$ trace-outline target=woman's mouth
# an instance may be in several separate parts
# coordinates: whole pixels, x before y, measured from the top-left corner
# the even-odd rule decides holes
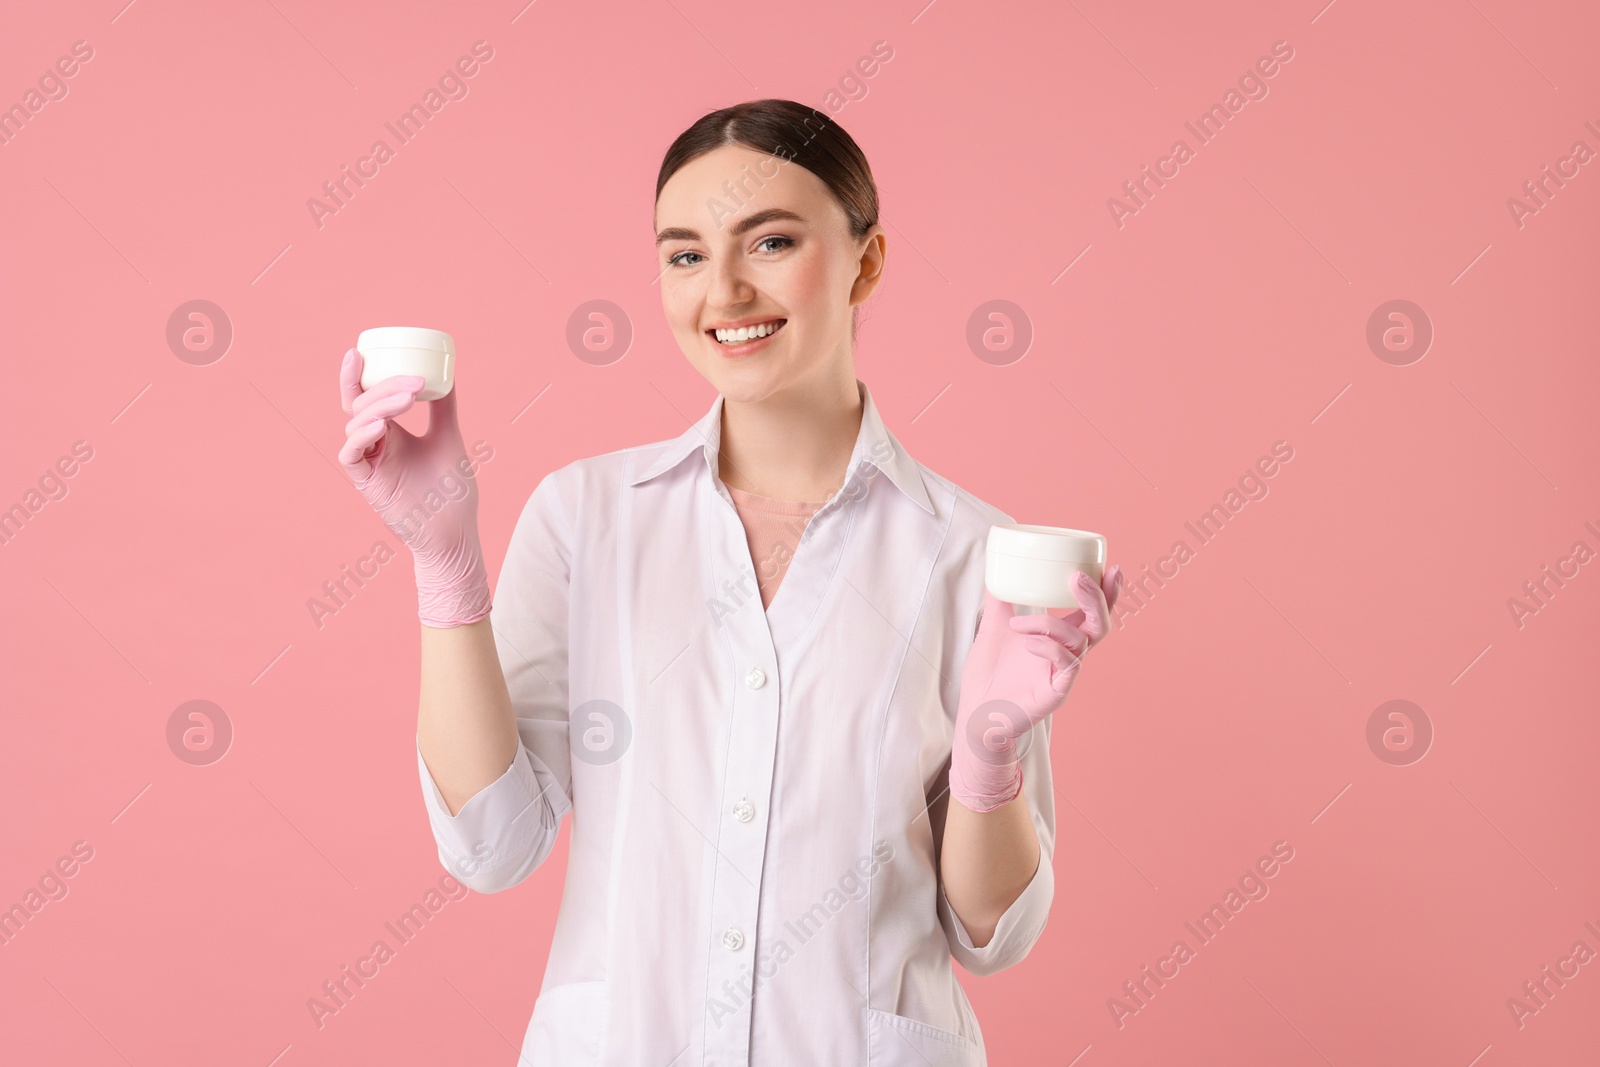
[[[752,354],[764,348],[787,321],[783,317],[731,330],[718,329],[706,331],[725,356],[740,357]]]

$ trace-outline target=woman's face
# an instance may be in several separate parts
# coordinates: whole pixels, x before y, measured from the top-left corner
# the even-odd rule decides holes
[[[881,276],[885,241],[881,226],[874,226],[859,242],[851,239],[844,211],[820,179],[797,164],[737,144],[704,154],[678,170],[663,187],[655,211],[662,304],[668,322],[684,354],[718,392],[735,401],[756,402],[851,358],[851,308],[869,297]],[[719,328],[755,327],[776,328],[770,336],[723,343],[715,334]]]

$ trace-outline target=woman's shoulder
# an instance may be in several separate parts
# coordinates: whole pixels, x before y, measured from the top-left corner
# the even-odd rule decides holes
[[[963,532],[985,535],[990,526],[998,524],[1012,524],[1015,520],[1005,512],[945,476],[941,475],[919,462],[924,484],[939,514],[949,513],[952,533]]]
[[[556,542],[566,546],[566,552],[576,552],[578,547],[616,526],[622,494],[632,480],[658,455],[662,441],[569,460],[551,467],[536,479],[521,509],[511,547],[529,543],[543,548]]]
[[[543,497],[555,498],[569,514],[581,510],[608,509],[625,488],[642,483],[646,477],[661,473],[676,464],[672,460],[686,458],[680,437],[625,447],[589,456],[575,458],[552,468],[540,478],[531,492],[528,503],[532,507]]]

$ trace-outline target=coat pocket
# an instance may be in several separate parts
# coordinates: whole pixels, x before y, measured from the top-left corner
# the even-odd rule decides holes
[[[605,1023],[607,982],[601,980],[566,984],[551,988],[537,998],[522,1050],[523,1063],[539,1067],[599,1067]]]
[[[977,1041],[906,1017],[867,1008],[870,1057],[871,1067],[986,1067],[986,1057],[982,1045]]]

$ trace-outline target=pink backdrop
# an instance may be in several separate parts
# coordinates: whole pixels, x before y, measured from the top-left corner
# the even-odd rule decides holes
[[[862,327],[857,364],[892,428],[921,462],[1024,520],[1099,529],[1144,593],[1088,667],[1057,723],[1058,887],[1051,923],[1027,961],[985,981],[963,974],[996,1064],[1580,1064],[1600,1056],[1600,927],[1595,640],[1600,598],[1594,311],[1600,190],[1599,11],[1583,3],[1234,3],[1225,5],[822,3],[773,8],[729,3],[367,5],[102,0],[9,7],[0,47],[0,105],[20,104],[0,146],[0,315],[12,346],[0,416],[0,508],[24,508],[0,549],[4,603],[1,906],[44,902],[0,949],[0,1061],[31,1064],[512,1063],[536,995],[560,891],[565,847],[515,892],[453,900],[320,1029],[305,1003],[441,879],[413,765],[418,638],[410,558],[402,552],[320,625],[307,603],[391,536],[332,465],[345,418],[336,401],[337,360],[362,327],[400,322],[448,328],[459,341],[463,432],[494,450],[479,473],[491,575],[537,478],[571,459],[677,434],[712,401],[661,320],[649,224],[655,171],[670,139],[705,110],[757,96],[788,96],[832,111],[866,150],[882,190],[891,266]],[[566,341],[571,316],[595,299],[619,305],[633,332],[627,352],[580,359]],[[1187,929],[1278,844],[1292,855],[1209,944]],[[492,51],[408,144],[385,130],[481,40]],[[381,138],[394,152],[334,213],[306,206]],[[214,704],[210,744],[170,731],[190,700]],[[1009,327],[998,349],[969,343],[973,322]],[[1190,127],[1216,103],[1229,121],[1205,142]],[[849,72],[882,41],[893,56],[854,82]],[[1205,541],[1191,527],[1216,504],[1227,521]],[[1180,938],[1193,958],[1163,964]]]

